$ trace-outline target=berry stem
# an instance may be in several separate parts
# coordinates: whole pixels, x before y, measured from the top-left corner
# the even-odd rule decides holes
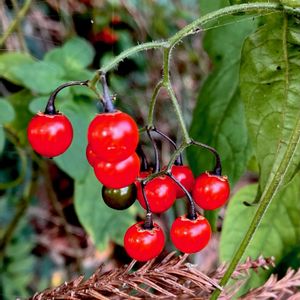
[[[152,130],[157,133],[170,143],[174,148],[176,150],[177,150],[177,146],[175,142],[168,136],[159,130],[155,127],[154,126]],[[182,155],[180,152],[180,154],[176,159],[174,163],[176,165],[183,165],[183,162]]]
[[[101,74],[100,79],[102,86],[103,90],[104,110],[106,112],[114,112],[115,110],[115,108],[112,102],[111,96],[110,95],[108,86],[106,80],[105,74]]]
[[[171,47],[164,49],[163,62],[163,84],[167,91],[170,97],[173,106],[175,111],[175,113],[179,122],[179,125],[182,131],[184,142],[189,143],[190,142],[190,138],[184,121],[183,115],[173,89],[170,79],[169,73],[170,59],[171,51]]]
[[[146,185],[144,181],[143,180],[140,182],[141,186],[142,194],[145,202],[146,208],[146,218],[144,223],[143,226],[144,229],[152,229],[153,227],[153,220],[152,213],[150,207],[149,202],[146,195],[145,190],[145,185]]]
[[[172,179],[184,192],[186,195],[189,202],[189,211],[187,215],[187,218],[191,220],[196,220],[197,218],[196,209],[195,207],[195,203],[191,195],[183,185],[169,172],[167,172],[166,175]]]
[[[144,152],[141,144],[138,144],[138,146],[136,150],[137,154],[140,156],[141,160],[141,171],[147,171],[148,169],[148,162],[146,157],[145,152]]]
[[[154,89],[151,99],[149,107],[148,118],[147,122],[149,127],[153,126],[154,113],[154,109],[156,104],[157,97],[161,88],[163,87],[163,82],[162,80],[158,82]]]
[[[67,87],[74,86],[88,86],[88,80],[84,80],[86,81],[71,81],[63,84],[56,88],[50,96],[47,103],[44,113],[49,115],[53,115],[57,114],[57,111],[55,107],[55,100],[58,93],[63,89]]]
[[[159,158],[158,151],[156,143],[153,138],[151,132],[151,130],[154,130],[150,127],[148,127],[146,128],[147,134],[150,140],[154,151],[155,167],[155,172],[153,173],[158,173],[160,170],[160,163]]]
[[[191,142],[188,143],[184,142],[183,142],[172,155],[170,159],[166,169],[165,171],[166,173],[170,172],[173,165],[178,157],[185,149],[191,145]]]
[[[209,173],[214,175],[221,176],[222,174],[222,168],[220,156],[216,150],[216,149],[212,147],[194,140],[191,141],[192,144],[208,150],[215,155],[215,160],[216,160],[214,169],[210,172]]]

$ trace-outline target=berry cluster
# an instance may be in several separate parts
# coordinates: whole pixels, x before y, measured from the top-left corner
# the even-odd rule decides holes
[[[115,109],[112,103],[104,75],[102,75],[103,99],[104,112],[97,114],[88,127],[86,155],[89,164],[93,167],[95,175],[102,184],[102,198],[109,207],[119,210],[128,209],[137,199],[146,212],[146,220],[132,225],[127,231],[124,237],[124,246],[128,254],[134,259],[141,261],[147,261],[159,255],[164,248],[165,238],[163,231],[152,219],[152,213],[163,213],[169,209],[178,198],[186,197],[189,204],[189,210],[187,214],[179,217],[173,222],[170,232],[171,239],[175,247],[184,253],[194,253],[199,251],[207,245],[211,236],[211,228],[209,222],[200,214],[196,210],[195,203],[201,208],[207,210],[216,209],[224,205],[229,197],[230,189],[227,177],[221,175],[221,165],[220,158],[215,149],[195,141],[191,141],[191,144],[206,148],[214,154],[216,159],[216,165],[213,171],[201,173],[196,179],[188,165],[183,165],[181,154],[178,155],[173,165],[160,169],[158,149],[152,135],[154,131],[169,142],[177,149],[176,143],[166,135],[154,127],[146,127],[146,131],[153,146],[155,158],[155,166],[154,170],[148,167],[147,160],[139,142],[139,132],[135,121],[127,114]],[[55,110],[54,101],[57,94],[63,88],[73,85],[88,85],[88,81],[77,81],[67,83],[56,89],[50,97],[44,113],[39,113],[33,117],[28,126],[28,139],[33,149],[38,153],[47,157],[53,157],[64,153],[72,142],[73,132],[71,124],[67,117]]]

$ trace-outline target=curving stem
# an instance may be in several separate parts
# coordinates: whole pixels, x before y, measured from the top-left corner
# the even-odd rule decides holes
[[[169,172],[167,172],[166,175],[170,178],[183,190],[186,195],[189,202],[189,210],[187,216],[188,219],[192,220],[196,220],[197,218],[195,203],[191,195],[183,185]]]
[[[57,111],[55,107],[55,100],[58,93],[63,89],[67,87],[74,86],[88,86],[89,80],[84,80],[86,81],[71,81],[63,84],[56,88],[50,96],[47,103],[44,113],[49,115],[53,115],[57,114]]]
[[[110,95],[108,86],[106,80],[105,74],[103,72],[100,76],[100,80],[102,85],[103,91],[104,107],[104,111],[107,112],[113,112],[115,111],[115,107],[114,106]]]
[[[141,171],[147,171],[149,169],[148,164],[147,158],[146,157],[145,152],[144,152],[141,144],[138,144],[138,146],[136,150],[137,154],[140,156],[141,160]]]
[[[147,133],[152,145],[154,151],[155,165],[155,172],[153,173],[158,173],[160,170],[160,163],[159,158],[158,151],[156,143],[153,138],[151,133],[152,127],[147,127],[146,129]]]
[[[215,166],[213,170],[210,173],[214,175],[221,176],[222,174],[222,168],[220,156],[216,150],[216,149],[212,147],[194,140],[191,140],[191,144],[204,148],[208,150],[212,153],[214,154],[216,162],[215,161]]]
[[[159,130],[155,127],[153,127],[152,130],[153,131],[157,133],[170,143],[174,148],[176,150],[177,150],[177,146],[175,142],[168,136]],[[180,154],[177,158],[174,163],[176,165],[183,165],[183,161],[182,154],[181,152]]]
[[[146,218],[144,223],[143,226],[144,229],[151,229],[155,226],[153,226],[153,222],[152,213],[150,207],[145,191],[145,185],[146,185],[144,181],[143,180],[139,183],[141,184],[142,193],[146,206]]]

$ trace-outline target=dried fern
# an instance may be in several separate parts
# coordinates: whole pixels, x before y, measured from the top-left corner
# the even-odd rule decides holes
[[[136,261],[132,261],[130,265],[126,266],[106,272],[102,272],[100,267],[91,277],[86,280],[82,276],[72,281],[53,289],[49,289],[34,295],[31,300],[50,299],[56,300],[61,299],[71,300],[86,299],[133,299],[168,299],[172,298],[183,299],[207,299],[213,290],[217,288],[221,289],[218,283],[224,272],[226,266],[222,266],[210,277],[197,270],[197,266],[186,262],[188,255],[178,256],[177,257],[174,252],[165,257],[160,263],[155,260],[150,261],[134,272],[133,269]],[[256,260],[249,259],[243,264],[239,265],[235,273],[233,274],[234,278],[240,278],[248,274],[249,269],[266,268],[274,263],[272,258],[266,259],[260,258]],[[222,297],[224,299],[230,299],[225,291]]]
[[[247,300],[253,300],[251,299],[262,300],[272,299],[281,300],[300,300],[300,292],[296,292],[299,291],[300,281],[300,269],[296,271],[289,269],[286,274],[282,279],[278,280],[276,275],[271,275],[270,277],[264,285],[249,292],[244,296],[240,299]]]

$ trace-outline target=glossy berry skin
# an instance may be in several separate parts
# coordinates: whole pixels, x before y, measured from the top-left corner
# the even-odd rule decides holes
[[[138,156],[135,152],[125,160],[118,162],[110,162],[99,160],[95,163],[94,167],[94,171],[97,178],[101,183],[107,187],[117,189],[122,188],[134,183],[139,173],[140,167],[140,161]]]
[[[203,249],[208,243],[211,237],[211,228],[209,223],[206,218],[197,213],[197,217],[195,220],[191,220],[184,216],[178,217],[173,223],[170,232],[171,239],[175,247],[182,252],[187,253],[195,253]]]
[[[88,144],[86,148],[86,156],[88,163],[92,166],[94,166],[97,161],[98,159],[99,161],[99,159],[92,150],[90,145]]]
[[[151,229],[144,229],[143,226],[144,222],[139,222],[129,227],[125,234],[124,239],[124,246],[127,253],[132,259],[143,262],[150,260],[158,256],[162,251],[164,247],[165,241],[165,237],[163,231],[156,223],[152,224],[155,226]]]
[[[73,131],[72,126],[68,118],[64,115],[59,113],[54,115],[46,114],[39,112],[32,118],[28,125],[27,134],[28,140],[34,150],[41,155],[47,157],[51,158],[59,155],[63,153],[67,150],[71,143],[73,138]]]
[[[206,210],[213,210],[218,208],[225,204],[229,197],[230,193],[230,188],[228,180],[226,176],[221,176],[209,174],[207,171],[196,178],[192,193],[192,195],[196,203],[202,208]]]
[[[134,153],[138,143],[139,137],[138,127],[133,119],[127,114],[120,111],[114,111],[116,112],[98,114],[91,122],[88,129],[88,142],[92,150],[99,159],[109,162],[115,162],[124,160]]]
[[[171,171],[172,175],[186,188],[188,192],[191,192],[195,181],[194,176],[189,166],[185,165],[173,165]],[[181,198],[185,196],[185,194],[183,190],[174,182],[176,190],[176,199]]]
[[[176,191],[173,182],[169,177],[165,176],[160,176],[153,179],[146,184],[145,189],[145,193],[149,203],[150,208],[153,213],[161,213],[167,211],[173,204],[176,198]],[[143,208],[146,209],[146,205],[144,199],[141,187],[138,187],[138,192],[137,196],[138,200]]]
[[[128,208],[135,202],[137,194],[137,189],[134,183],[130,185],[119,189],[114,189],[103,186],[102,189],[102,197],[107,206],[108,206],[113,209],[120,210],[124,210]]]

